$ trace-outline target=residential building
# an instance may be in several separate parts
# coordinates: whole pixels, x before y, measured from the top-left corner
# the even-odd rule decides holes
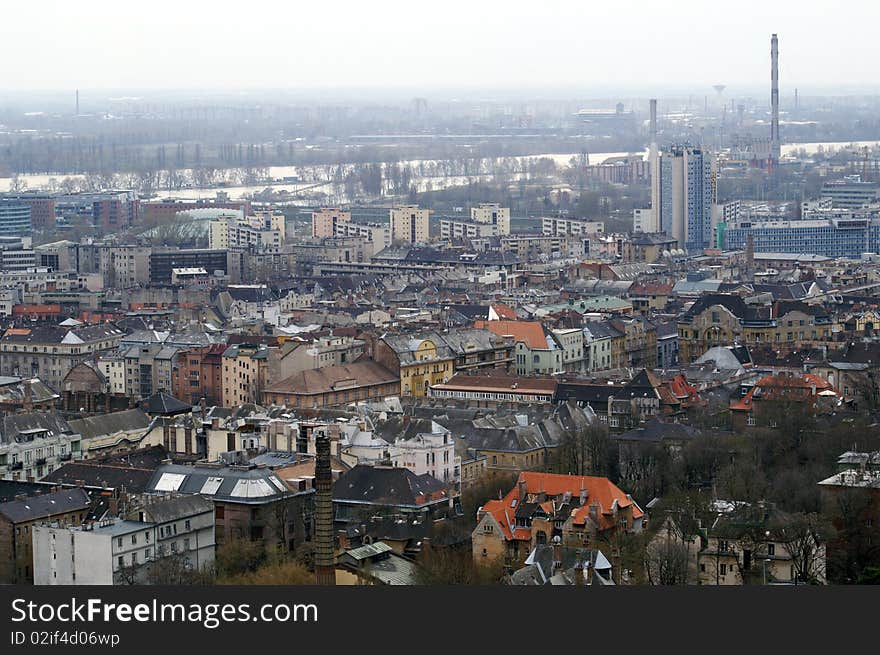
[[[429,241],[429,217],[432,210],[426,209],[421,209],[413,205],[390,208],[390,225],[392,242],[403,242],[412,244],[419,243],[425,243]]]
[[[496,235],[506,235],[510,233],[510,208],[501,207],[498,203],[481,203],[470,208],[470,217],[472,222],[475,223],[494,226],[496,230]]]
[[[296,408],[317,408],[343,405],[355,402],[381,400],[387,397],[399,395],[401,382],[398,374],[371,360],[360,360],[349,364],[330,366],[302,371],[268,386],[263,389],[259,401],[266,405],[273,404]]]
[[[449,484],[435,478],[427,473],[419,475],[403,467],[357,465],[340,476],[333,486],[334,521],[338,527],[343,528],[349,523],[361,523],[365,517],[376,515],[401,515],[408,520],[434,520],[446,517],[453,509],[453,496],[449,489]]]
[[[460,219],[446,218],[440,218],[440,237],[444,240],[464,240],[481,239],[500,235],[499,228],[497,224],[468,221]]]
[[[556,217],[542,217],[542,235],[556,237],[565,236],[598,235],[604,234],[605,228],[604,222],[600,221],[592,221],[581,219],[575,219]]]
[[[698,553],[698,585],[787,584],[826,584],[826,548],[818,533],[806,538],[812,542],[797,542],[785,538],[783,524],[787,518],[786,514],[764,503],[753,506],[746,503],[733,503],[730,509],[720,513],[707,531],[705,544]]]
[[[152,493],[175,492],[179,495],[198,495],[212,501],[214,506],[215,541],[219,545],[234,539],[243,539],[260,542],[271,548],[279,548],[291,552],[306,541],[311,541],[314,533],[314,488],[293,491],[269,468],[253,466],[227,466],[219,464],[197,464],[190,466],[163,463],[156,470],[147,486],[147,491]]]
[[[399,372],[400,392],[403,396],[423,397],[428,395],[430,386],[446,381],[452,377],[456,360],[458,356],[444,340],[441,334],[434,332],[422,332],[407,335],[387,336],[369,342],[368,351],[372,350],[372,359],[390,371]]]
[[[515,342],[515,371],[517,375],[544,374],[552,374],[564,371],[563,349],[557,338],[552,332],[545,330],[541,323],[534,321],[519,321],[499,320],[497,321],[476,321],[474,325],[478,328],[487,329],[502,337],[509,337]]]
[[[533,472],[521,472],[513,488],[501,499],[489,501],[478,509],[477,524],[472,534],[473,559],[479,564],[489,563],[500,559],[511,564],[523,562],[536,546],[554,543],[555,537],[564,546],[590,548],[600,536],[607,538],[616,533],[639,533],[646,524],[647,516],[635,501],[605,477],[573,476]]]
[[[43,522],[56,522],[62,525],[80,525],[86,518],[92,503],[87,493],[82,488],[74,488],[18,498],[14,500],[0,503],[0,584],[26,584],[35,582],[35,566],[46,562],[45,556],[35,548],[35,533]]]
[[[798,375],[790,374],[767,375],[754,384],[743,397],[731,399],[730,407],[732,427],[739,430],[754,426],[775,427],[781,420],[781,412],[791,411],[792,405],[800,405],[810,414],[823,410],[830,413],[841,406],[844,398],[829,382],[811,372]]]
[[[68,461],[81,459],[83,455],[82,438],[56,411],[8,415],[3,417],[0,438],[0,474],[4,479],[25,481],[29,479],[40,479],[57,469]]]
[[[242,343],[230,345],[224,352],[222,358],[222,377],[221,394],[223,407],[233,407],[248,403],[258,404],[261,400],[261,394],[268,384],[269,376],[268,368],[269,348],[264,344],[255,344]]]
[[[226,344],[211,344],[211,345],[177,351],[175,355],[176,360],[172,367],[173,380],[172,385],[172,396],[195,405],[203,402],[209,406],[222,404],[223,354],[227,348]]]
[[[61,389],[64,378],[73,367],[86,359],[116,348],[124,333],[110,323],[69,328],[58,325],[47,325],[7,329],[0,338],[0,374],[10,376],[23,376],[38,377],[54,389]]]
[[[130,512],[127,521],[115,518],[79,526],[67,526],[50,523],[34,528],[34,553],[39,559],[35,569],[35,585],[103,585],[148,584],[154,581],[161,582],[169,558],[180,558],[182,566],[188,569],[202,570],[213,564],[215,547],[214,524],[214,506],[210,500],[197,496],[183,496],[166,499],[147,496],[145,504]]]
[[[701,148],[689,146],[674,146],[660,153],[659,174],[653,182],[659,185],[659,208],[659,230],[674,238],[680,246],[692,251],[701,251],[712,244],[712,206],[715,201],[715,186],[713,166],[709,153]]]
[[[351,222],[351,215],[350,211],[344,211],[338,208],[321,208],[316,211],[312,212],[312,237],[331,237],[338,236],[337,227]]]
[[[732,294],[711,293],[700,296],[678,319],[679,343],[679,359],[684,363],[690,363],[713,346],[738,343],[756,346],[766,344],[781,352],[788,352],[816,342],[820,343],[830,341],[832,334],[832,320],[827,309],[820,305],[809,305],[801,301],[777,301],[767,305],[747,304],[742,297]]]

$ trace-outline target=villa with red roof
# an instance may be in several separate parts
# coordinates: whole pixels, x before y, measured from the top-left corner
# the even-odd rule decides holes
[[[605,477],[563,475],[537,472],[521,472],[516,484],[502,499],[489,501],[477,511],[477,525],[472,534],[472,546],[474,559],[478,564],[491,562],[501,558],[512,564],[520,564],[537,545],[551,543],[552,538],[559,535],[564,545],[590,547],[598,537],[610,536],[619,531],[637,533],[644,528],[648,517],[633,499]]]
[[[732,400],[730,405],[732,426],[735,430],[765,424],[772,426],[773,416],[766,416],[767,410],[774,407],[778,408],[788,403],[803,405],[813,412],[823,407],[834,408],[844,401],[843,395],[833,387],[831,383],[814,374],[806,373],[799,375],[781,373],[777,375],[768,375],[762,378],[741,398]]]

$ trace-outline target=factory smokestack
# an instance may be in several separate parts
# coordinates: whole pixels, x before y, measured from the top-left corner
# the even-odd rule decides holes
[[[771,158],[773,162],[778,162],[780,158],[781,152],[779,132],[779,98],[778,75],[778,41],[777,34],[773,33],[771,39],[771,138]]]
[[[657,99],[652,98],[650,101],[650,143],[656,143],[657,131]]]
[[[316,522],[315,531],[316,544],[315,549],[315,565],[316,585],[335,585],[335,565],[332,496],[332,476],[330,456],[330,437],[326,431],[316,431],[316,438],[315,483],[316,487],[315,508],[315,518]]]
[[[77,88],[75,95],[76,112],[76,116],[80,115],[79,94],[79,92]]]

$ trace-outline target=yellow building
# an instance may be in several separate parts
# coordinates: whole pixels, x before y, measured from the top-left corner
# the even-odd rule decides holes
[[[456,355],[438,334],[430,332],[412,335],[388,336],[375,342],[374,359],[390,370],[399,371],[402,396],[424,397],[428,395],[428,390],[430,386],[447,382],[453,375]]]
[[[235,407],[248,403],[257,404],[261,401],[260,394],[267,384],[268,370],[268,347],[254,344],[238,344],[229,347],[223,354],[221,375],[222,379],[222,403],[224,407]]]
[[[337,226],[351,222],[351,213],[337,208],[322,208],[312,213],[312,236],[317,237],[332,237],[336,235],[337,231]]]
[[[431,210],[421,209],[414,205],[409,205],[390,209],[391,238],[393,242],[422,243],[429,241],[429,218]]]

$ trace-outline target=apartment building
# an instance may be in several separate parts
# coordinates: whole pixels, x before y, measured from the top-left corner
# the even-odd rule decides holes
[[[332,237],[339,234],[338,229],[350,223],[351,219],[351,215],[350,211],[344,211],[338,208],[322,208],[312,213],[312,237]]]
[[[390,208],[390,217],[391,237],[393,242],[422,243],[429,241],[429,217],[432,210],[426,209],[421,209],[414,205]]]

